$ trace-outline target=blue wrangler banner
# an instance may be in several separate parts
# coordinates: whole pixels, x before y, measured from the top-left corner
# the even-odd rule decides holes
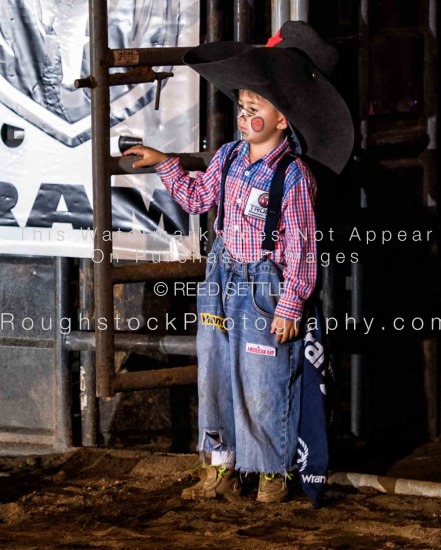
[[[327,350],[323,316],[317,298],[307,311],[304,341],[304,356],[302,370],[302,379],[301,404],[297,462],[300,482],[305,493],[316,508],[321,505],[326,483],[329,456],[328,441],[328,417],[330,393],[333,389],[333,373]]]

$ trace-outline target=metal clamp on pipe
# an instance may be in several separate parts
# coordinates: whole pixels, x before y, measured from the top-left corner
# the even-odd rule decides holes
[[[162,81],[175,75],[171,72],[154,72],[151,67],[141,66],[128,71],[109,74],[108,81],[110,86],[127,85],[158,81],[157,85],[154,110],[159,110],[160,96],[162,88]],[[89,75],[88,77],[76,79],[74,83],[75,88],[95,88],[97,83],[93,77]]]
[[[140,66],[124,72],[117,72],[109,74],[109,85],[113,86],[120,85],[136,84],[146,82],[152,82],[156,80],[160,81],[173,76],[173,73],[169,72],[155,72],[151,67],[145,66]]]
[[[163,72],[156,72],[155,75],[157,82],[157,86],[155,98],[155,104],[154,109],[157,110],[159,109],[160,97],[161,92],[162,88],[162,81],[170,77],[174,77],[173,73]]]

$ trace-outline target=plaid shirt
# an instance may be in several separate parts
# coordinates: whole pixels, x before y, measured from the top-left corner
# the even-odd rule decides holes
[[[283,267],[284,283],[283,290],[274,314],[288,319],[301,319],[304,302],[312,292],[316,279],[316,260],[314,202],[316,190],[316,183],[308,168],[299,158],[288,166],[285,181],[281,215],[275,242],[275,251],[269,256]],[[262,236],[266,220],[247,214],[253,187],[268,192],[278,161],[290,148],[286,138],[281,144],[251,165],[249,159],[249,144],[243,140],[237,147],[237,157],[233,161],[226,179],[223,241],[232,258],[242,262],[256,262],[262,257]],[[206,212],[220,201],[220,184],[223,164],[233,144],[226,144],[217,151],[205,172],[197,172],[193,178],[182,168],[179,159],[171,157],[154,167],[173,198],[189,213],[198,214]]]

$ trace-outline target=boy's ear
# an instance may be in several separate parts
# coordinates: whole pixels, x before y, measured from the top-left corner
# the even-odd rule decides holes
[[[288,121],[286,117],[282,114],[280,112],[279,121],[277,125],[277,129],[284,130],[288,128]]]

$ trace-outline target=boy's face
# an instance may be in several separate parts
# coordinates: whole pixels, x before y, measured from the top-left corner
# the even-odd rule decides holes
[[[244,90],[239,91],[238,110],[238,127],[242,134],[242,138],[246,141],[253,144],[260,144],[282,135],[288,124],[286,117],[278,111],[275,108],[268,100],[251,92]]]

